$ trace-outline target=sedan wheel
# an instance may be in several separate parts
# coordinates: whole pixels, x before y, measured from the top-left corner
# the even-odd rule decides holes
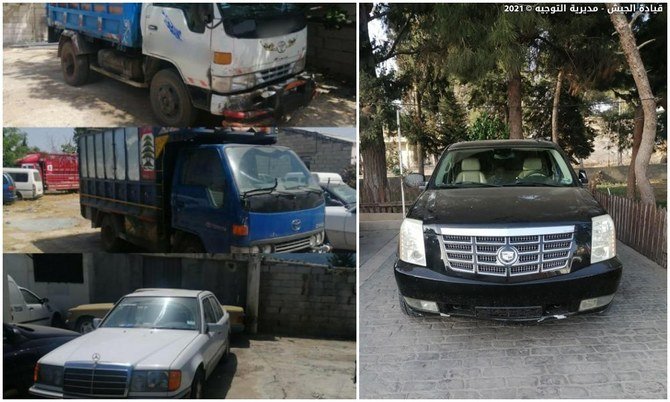
[[[203,399],[204,377],[202,370],[198,370],[192,384],[191,389],[190,399]]]

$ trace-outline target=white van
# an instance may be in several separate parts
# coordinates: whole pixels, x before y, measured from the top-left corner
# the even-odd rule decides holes
[[[41,175],[39,171],[35,169],[17,168],[3,168],[3,173],[9,174],[13,179],[15,183],[17,195],[18,199],[35,199],[41,197],[43,194],[43,185]]]
[[[48,298],[41,298],[33,292],[27,289],[17,285],[13,278],[7,274],[7,280],[9,300],[9,304],[4,306],[9,309],[10,321],[15,323],[58,326],[62,326],[62,316],[54,307],[50,305]]]

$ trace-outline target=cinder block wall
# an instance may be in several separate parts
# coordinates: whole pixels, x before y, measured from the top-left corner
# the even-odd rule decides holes
[[[46,41],[47,37],[46,12],[44,3],[5,3],[3,6],[3,44],[6,45]]]
[[[352,158],[353,143],[325,136],[316,132],[293,129],[282,129],[279,134],[278,139],[278,145],[289,147],[299,156],[312,172],[326,172],[341,173],[346,167],[355,162]]]
[[[261,268],[260,298],[259,309],[259,332],[303,336],[355,339],[356,335],[356,270],[352,268],[330,268],[318,265],[277,262],[265,260]]]
[[[340,29],[327,29],[320,23],[312,22],[308,24],[308,37],[307,58],[308,68],[341,79],[356,83],[356,32],[355,23],[351,26],[345,26]],[[351,3],[349,4],[338,4],[338,6],[345,9],[349,14],[349,18],[355,21],[356,15],[356,4]]]

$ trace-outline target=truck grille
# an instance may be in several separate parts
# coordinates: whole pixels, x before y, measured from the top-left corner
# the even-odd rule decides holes
[[[280,253],[285,252],[289,252],[301,250],[307,248],[311,246],[310,237],[305,238],[274,244],[274,252]]]
[[[116,365],[84,363],[69,363],[64,366],[63,385],[63,392],[65,396],[88,397],[126,397],[130,376],[130,367],[126,366]]]
[[[572,255],[575,249],[574,226],[569,226],[522,229],[475,229],[443,228],[437,229],[441,237],[442,256],[446,266],[455,271],[484,275],[499,276],[520,276],[560,270],[570,266]]]
[[[290,74],[292,66],[292,62],[287,64],[283,65],[259,71],[259,77],[262,83],[270,82],[281,78]]]

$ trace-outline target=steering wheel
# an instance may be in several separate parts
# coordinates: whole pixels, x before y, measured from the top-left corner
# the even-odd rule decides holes
[[[538,170],[533,170],[522,178],[523,177],[517,176],[517,178],[516,179],[520,181],[530,178],[536,177],[540,177],[546,179],[547,177],[542,171]]]

